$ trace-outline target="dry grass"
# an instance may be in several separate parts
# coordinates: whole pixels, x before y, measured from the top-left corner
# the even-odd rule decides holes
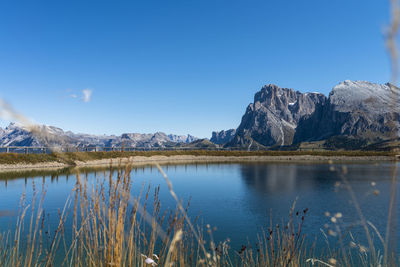
[[[77,173],[76,185],[66,201],[64,208],[59,210],[57,225],[52,230],[44,212],[43,202],[46,194],[45,185],[39,191],[34,184],[33,199],[28,205],[24,195],[21,200],[21,206],[15,229],[0,236],[0,266],[153,266],[157,265],[164,266],[309,266],[313,263],[317,266],[345,266],[361,264],[365,266],[399,266],[399,261],[394,254],[384,265],[381,254],[374,246],[369,230],[379,233],[364,218],[363,225],[370,241],[368,249],[356,244],[360,252],[354,256],[354,249],[342,245],[337,249],[330,249],[328,245],[322,255],[315,255],[313,247],[308,243],[302,231],[308,209],[297,211],[294,204],[290,211],[288,222],[275,225],[270,224],[259,236],[257,243],[244,245],[240,251],[230,249],[229,240],[215,244],[211,227],[200,227],[187,216],[189,205],[185,206],[179,201],[167,176],[160,170],[168,184],[170,192],[177,202],[177,209],[161,212],[161,203],[159,197],[159,188],[142,187],[134,199],[132,195],[131,166],[127,165],[125,169],[118,169],[116,178],[112,176],[113,170],[105,171],[103,177],[97,176],[95,182],[89,182],[84,175]],[[340,227],[335,218],[334,230],[340,233]],[[340,215],[332,215],[339,221]],[[351,194],[351,187],[346,187]]]
[[[124,158],[139,156],[149,157],[154,156],[176,156],[181,155],[204,156],[219,156],[223,157],[227,156],[231,157],[254,156],[298,156],[302,155],[338,157],[342,156],[357,157],[364,157],[385,156],[394,157],[397,153],[393,152],[379,151],[222,151],[200,150],[178,151],[146,151],[124,152],[74,152],[64,153],[42,154],[22,154],[4,153],[0,154],[0,164],[16,164],[20,163],[27,164],[43,163],[48,162],[62,162],[72,166],[74,166],[76,161],[82,161],[84,162],[92,160]]]
[[[59,211],[58,222],[55,229],[50,229],[43,208],[43,202],[46,192],[45,187],[38,191],[34,185],[32,202],[28,205],[24,195],[21,201],[21,207],[15,229],[1,236],[0,249],[0,266],[149,266],[154,265],[173,266],[299,266],[306,261],[303,244],[304,239],[301,229],[306,211],[300,217],[291,212],[289,223],[273,227],[261,235],[256,249],[246,246],[239,252],[235,252],[230,249],[228,240],[217,244],[212,240],[212,231],[208,225],[205,232],[187,217],[188,204],[185,208],[178,200],[177,209],[161,212],[161,204],[158,196],[159,188],[142,188],[134,200],[131,195],[132,181],[130,175],[131,170],[128,165],[126,170],[119,170],[116,178],[112,178],[112,172],[90,184],[86,179],[77,174],[77,182],[63,209]]]
[[[28,163],[33,164],[37,163],[50,162],[58,162],[59,160],[55,154],[27,154],[7,153],[1,153],[0,156],[0,164],[9,164]]]

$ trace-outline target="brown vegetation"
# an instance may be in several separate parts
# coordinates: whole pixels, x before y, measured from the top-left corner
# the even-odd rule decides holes
[[[30,164],[52,162],[61,162],[73,166],[75,165],[75,161],[81,161],[85,162],[93,160],[107,159],[126,158],[138,156],[150,157],[153,156],[175,156],[180,155],[203,156],[239,157],[250,156],[297,156],[306,155],[315,156],[338,157],[342,156],[353,157],[363,157],[386,156],[393,157],[397,154],[395,152],[381,151],[311,151],[313,150],[305,151],[235,151],[191,150],[187,151],[183,150],[176,150],[172,151],[149,151],[119,152],[115,151],[111,152],[72,152],[64,153],[42,154],[26,154],[4,153],[0,154],[0,164],[19,164],[17,163]]]

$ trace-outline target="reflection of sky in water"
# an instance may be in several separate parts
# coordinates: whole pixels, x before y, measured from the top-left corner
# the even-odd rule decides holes
[[[297,210],[310,209],[303,231],[314,240],[315,235],[322,242],[320,230],[330,220],[323,215],[326,211],[343,213],[344,225],[350,226],[359,220],[350,199],[349,194],[343,186],[335,187],[335,183],[342,181],[337,173],[329,170],[329,164],[254,163],[224,164],[164,166],[178,196],[186,202],[191,199],[189,212],[192,217],[201,216],[200,222],[207,223],[218,228],[214,236],[218,241],[230,237],[235,248],[246,242],[247,238],[254,241],[261,228],[269,226],[270,218],[276,223],[287,219],[290,207],[297,198]],[[347,165],[348,171],[347,178],[358,199],[365,216],[369,220],[384,234],[389,200],[391,162],[381,164],[357,164]],[[33,181],[39,189],[45,180],[46,195],[45,210],[56,222],[58,209],[62,209],[67,198],[75,184],[76,180],[74,175],[47,176],[41,177],[0,180],[0,210],[17,210],[21,195],[26,190],[27,202],[31,199]],[[162,209],[174,208],[175,204],[162,177],[155,168],[136,168],[132,172],[133,184],[132,195],[136,195],[142,185],[161,186],[160,194]],[[97,177],[107,177],[107,170],[82,174],[90,183],[94,183]],[[1,231],[6,230],[13,219],[2,217],[0,221]],[[357,225],[350,230],[359,236],[363,243],[363,230]],[[380,190],[380,195],[374,195],[372,190]],[[397,221],[399,205],[396,205]],[[371,182],[376,182],[376,187],[371,186]]]

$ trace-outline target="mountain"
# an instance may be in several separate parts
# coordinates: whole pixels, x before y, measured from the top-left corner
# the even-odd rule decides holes
[[[221,145],[225,144],[229,142],[234,138],[236,133],[236,129],[232,129],[228,130],[216,131],[212,132],[212,138],[209,140],[213,143],[216,144]]]
[[[145,134],[133,133],[123,134],[117,141],[112,144],[115,146],[123,147],[121,146],[130,147],[145,147],[149,148],[154,147],[168,147],[173,146],[178,143],[189,143],[185,141],[192,139],[190,137],[186,136],[168,135],[162,132],[158,132],[154,134]]]
[[[301,93],[292,89],[282,88],[272,84],[269,84],[256,93],[254,98],[254,102],[248,106],[234,137],[227,144],[227,146],[234,147],[258,147],[258,148],[277,145],[283,146],[292,144],[293,139],[297,125],[301,118],[314,112],[317,106],[324,104],[327,98],[322,94],[318,93]]]
[[[61,145],[66,145],[75,141],[64,133],[62,129],[50,126],[46,126],[42,125],[34,126],[30,131],[25,127],[23,127],[14,123],[12,123],[0,133],[0,146],[40,146],[45,142],[48,146]]]
[[[190,143],[196,140],[198,140],[199,139],[189,134],[187,135],[177,135],[169,134],[168,136],[170,140],[170,141],[178,143]]]
[[[211,140],[199,139],[190,135],[176,135],[159,132],[153,134],[125,133],[120,136],[112,135],[100,135],[78,134],[52,126],[36,125],[29,130],[25,127],[12,123],[4,129],[0,128],[0,146],[66,146],[83,147],[87,146],[108,147],[133,147],[158,148],[187,146],[216,148],[221,146],[228,147],[239,147],[249,149],[269,148],[282,149],[282,145],[290,149],[301,146],[312,146],[314,142],[318,142],[318,146],[328,149],[373,149],[377,146],[381,150],[387,147],[394,147],[399,142],[400,122],[400,107],[398,103],[400,93],[400,89],[390,84],[379,84],[363,81],[351,81],[347,80],[335,86],[327,97],[319,93],[302,93],[293,89],[283,88],[272,84],[264,86],[255,94],[253,103],[249,104],[238,128],[224,131],[213,132]]]
[[[328,149],[341,148],[345,149],[374,147],[370,145],[379,142],[386,144],[385,140],[395,140],[399,138],[400,120],[400,108],[398,104],[400,89],[388,83],[383,85],[364,81],[351,81],[347,80],[335,86],[330,93],[328,98],[319,93],[301,93],[292,89],[282,88],[272,84],[264,86],[260,91],[255,94],[254,101],[248,106],[239,126],[236,130],[213,132],[211,142],[228,147],[239,147],[255,149],[270,147],[288,146],[304,142],[323,141],[322,146]]]
[[[66,132],[59,128],[51,126],[40,125],[36,125],[29,129],[27,127],[12,123],[4,129],[0,129],[0,146],[66,146],[83,147],[87,146],[106,147],[123,147],[147,147],[145,148],[175,146],[179,144],[187,144],[199,139],[190,135],[170,135],[160,132],[153,134],[125,133],[120,136],[110,135],[100,135],[78,134],[68,131]]]
[[[388,83],[383,85],[379,84],[362,81],[352,81],[346,80],[333,88],[327,101],[318,106],[314,113],[304,117],[299,122],[294,139],[294,143],[306,141],[324,140],[334,136],[346,136],[366,140],[370,142],[377,142],[381,140],[393,139],[398,137],[400,117],[399,107],[398,103],[399,97],[399,88]]]
[[[216,149],[219,147],[214,143],[212,142],[208,139],[198,139],[188,144],[178,144],[178,148],[180,146],[184,146],[185,148],[198,149]]]

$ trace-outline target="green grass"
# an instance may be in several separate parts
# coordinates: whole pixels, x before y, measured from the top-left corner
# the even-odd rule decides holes
[[[4,153],[0,154],[0,164],[11,164],[26,163],[33,164],[47,162],[58,162],[61,160],[54,154],[27,154],[7,153]]]
[[[150,157],[153,156],[172,156],[181,155],[204,156],[228,156],[232,157],[253,156],[297,156],[301,155],[322,156],[344,156],[353,157],[386,156],[393,157],[397,154],[395,152],[379,151],[222,151],[202,150],[178,151],[146,151],[124,152],[119,152],[115,151],[111,152],[74,152],[64,153],[42,154],[24,154],[6,153],[0,154],[0,164],[16,164],[20,163],[25,164],[30,164],[52,162],[61,162],[73,166],[75,161],[81,161],[85,162],[93,160],[124,158],[138,156]]]

